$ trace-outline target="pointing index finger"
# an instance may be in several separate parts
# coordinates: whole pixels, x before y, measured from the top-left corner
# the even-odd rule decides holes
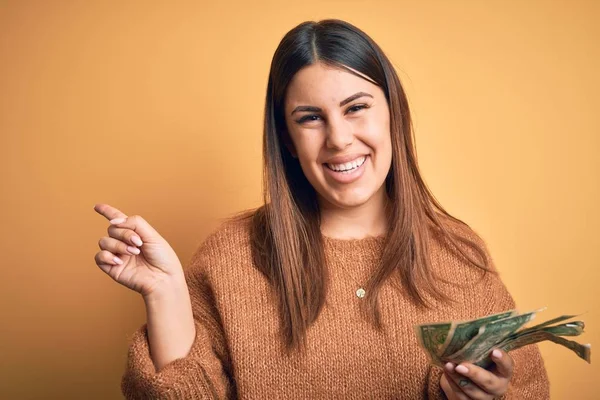
[[[120,223],[118,222],[112,222],[113,220],[121,218],[126,219],[128,216],[116,208],[111,206],[107,204],[97,204],[93,207],[95,211],[106,218],[113,223]]]

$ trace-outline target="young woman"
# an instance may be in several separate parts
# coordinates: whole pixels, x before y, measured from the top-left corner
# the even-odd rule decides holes
[[[430,366],[425,353],[419,348],[413,327],[420,323],[474,318],[514,308],[514,302],[496,272],[484,242],[467,225],[447,213],[428,190],[418,170],[407,98],[392,65],[377,44],[358,28],[340,20],[301,23],[284,36],[273,57],[267,88],[264,131],[264,206],[232,217],[206,238],[185,270],[169,244],[140,215],[129,216],[106,204],[96,205],[95,210],[110,220],[109,236],[101,239],[95,263],[113,279],[144,296],[148,320],[133,336],[121,388],[127,399],[162,398],[335,399],[339,398],[468,399],[548,399],[548,379],[538,348],[534,344],[508,353],[496,350],[491,356],[495,364],[489,371],[468,363],[440,368]]]

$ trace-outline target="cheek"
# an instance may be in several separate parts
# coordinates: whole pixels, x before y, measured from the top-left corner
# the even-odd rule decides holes
[[[317,130],[313,130],[309,132],[304,132],[301,134],[296,136],[294,141],[297,152],[301,163],[305,163],[312,162],[318,158],[321,148],[324,144],[324,140],[321,133]]]
[[[369,147],[370,147],[381,157],[382,153],[388,153],[391,149],[391,140],[390,133],[389,116],[380,112],[378,115],[373,115],[373,118],[366,119],[362,123],[359,132],[363,133],[364,140]]]
[[[382,149],[387,152],[391,152],[391,138],[390,125],[389,112],[386,108],[385,112],[382,112],[377,122],[378,142]]]
[[[314,184],[314,176],[318,175],[318,171],[315,171],[315,162],[319,156],[322,144],[319,144],[318,133],[312,131],[312,135],[306,135],[299,137],[297,135],[294,139],[294,146],[297,153],[297,159],[306,177]]]

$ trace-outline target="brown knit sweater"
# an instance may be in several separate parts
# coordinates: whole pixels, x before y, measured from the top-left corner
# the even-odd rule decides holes
[[[266,280],[252,263],[249,241],[249,226],[247,222],[225,222],[198,247],[185,271],[196,321],[196,338],[188,356],[173,361],[156,372],[150,356],[145,323],[132,337],[121,387],[126,399],[230,399],[445,399],[439,383],[442,370],[429,366],[425,353],[419,348],[413,328],[415,324],[437,321],[469,319],[514,308],[514,301],[497,275],[487,274],[481,279],[481,273],[434,236],[429,240],[433,267],[438,275],[453,282],[468,283],[461,287],[443,283],[442,289],[458,302],[454,304],[439,304],[428,312],[416,307],[407,294],[386,284],[380,294],[381,313],[384,329],[379,333],[363,315],[358,306],[361,299],[356,296],[357,283],[365,282],[379,259],[384,237],[373,237],[357,240],[346,240],[324,237],[326,256],[331,264],[331,280],[325,306],[315,323],[307,330],[307,347],[304,353],[285,357],[279,337],[279,317]],[[543,361],[536,344],[510,352],[516,367],[505,399],[549,399],[549,384]],[[484,244],[473,231],[469,231],[472,238]]]

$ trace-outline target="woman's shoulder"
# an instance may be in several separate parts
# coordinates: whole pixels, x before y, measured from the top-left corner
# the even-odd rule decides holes
[[[241,261],[250,259],[251,253],[250,244],[251,218],[251,214],[248,212],[237,215],[220,220],[216,227],[200,242],[193,254],[188,268],[200,268],[204,269],[213,268],[221,269],[222,264],[239,264]]]
[[[221,219],[217,227],[210,232],[203,242],[208,245],[218,247],[219,249],[226,250],[230,250],[249,243],[250,239],[250,232],[252,219],[252,215],[249,213],[237,215],[223,219]]]
[[[461,221],[446,221],[444,227],[454,237],[453,241],[437,228],[431,233],[430,248],[432,273],[439,279],[436,283],[443,293],[455,301],[448,303],[437,303],[449,313],[454,313],[451,319],[468,319],[478,316],[482,316],[515,308],[515,303],[503,282],[485,241],[481,235],[474,229]],[[465,254],[476,262],[480,266],[474,264],[466,258]]]
[[[480,277],[482,270],[478,268],[469,260],[464,256],[466,255],[481,265],[485,265],[487,270],[496,271],[495,266],[491,255],[487,245],[481,235],[470,226],[460,220],[456,221],[448,219],[441,220],[445,232],[435,226],[430,231],[429,249],[434,268],[437,272],[445,276],[456,276],[457,273],[462,279],[466,276],[475,276]],[[451,235],[453,240],[448,236]]]

